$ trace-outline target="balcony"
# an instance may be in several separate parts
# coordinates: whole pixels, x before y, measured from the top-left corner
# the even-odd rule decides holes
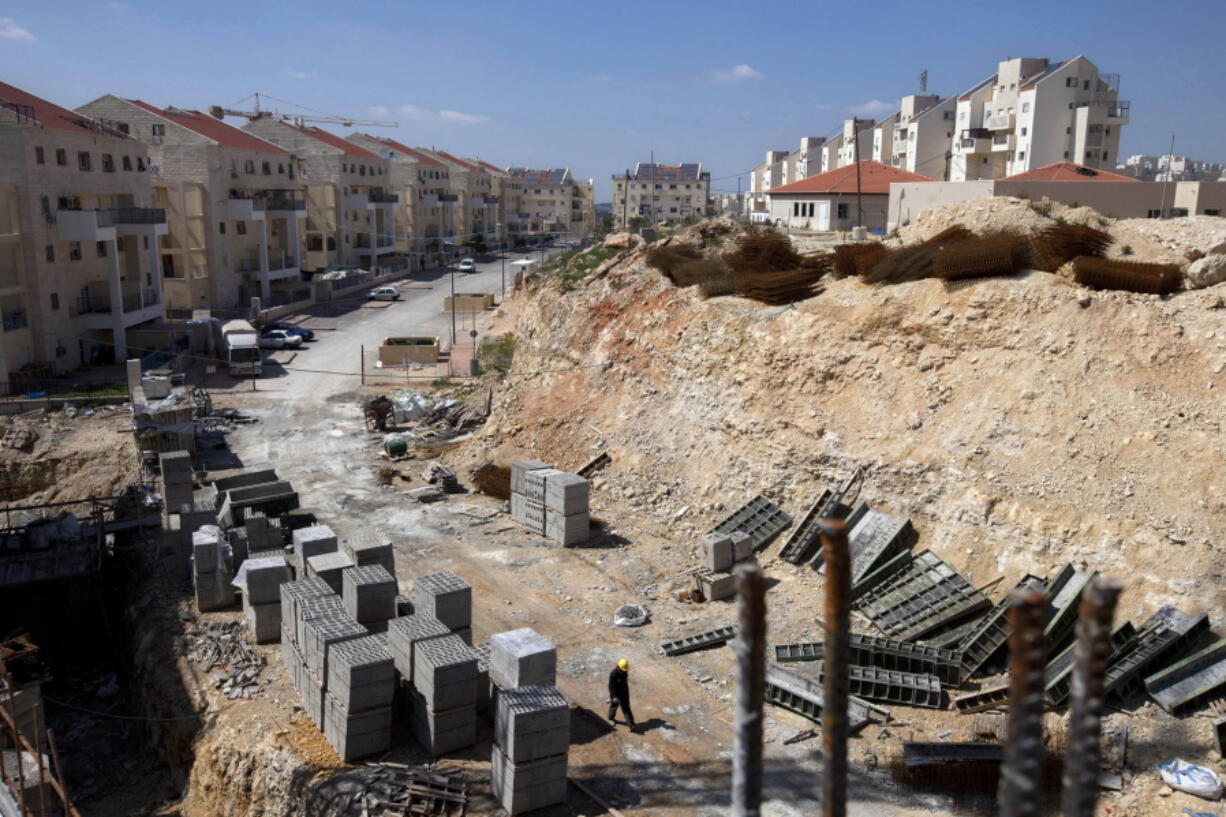
[[[265,204],[262,199],[250,197],[232,197],[227,200],[227,220],[242,221],[260,221],[265,219]]]
[[[1011,133],[1006,134],[995,134],[992,138],[991,151],[1008,151],[1013,149],[1015,145],[1015,136]]]
[[[984,122],[986,130],[1012,130],[1014,126],[1014,114],[1000,114],[994,116],[986,117]]]

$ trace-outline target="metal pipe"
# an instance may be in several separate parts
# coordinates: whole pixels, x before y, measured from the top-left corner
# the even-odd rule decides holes
[[[762,764],[763,738],[766,636],[765,579],[757,564],[747,564],[737,569],[738,613],[738,635],[732,645],[737,660],[738,682],[736,693],[736,716],[732,779],[732,817],[759,817],[762,797],[763,768]]]
[[[1009,642],[1011,679],[1004,763],[1002,767],[998,799],[1000,817],[1040,817],[1040,795],[1043,758],[1042,721],[1045,659],[1043,631],[1045,614],[1048,606],[1045,594],[1028,590],[1013,590],[1008,597],[1008,619],[1011,630]]]
[[[1110,637],[1115,607],[1122,585],[1119,581],[1097,575],[1083,593],[1077,625],[1077,642],[1074,650],[1068,745],[1063,777],[1062,810],[1064,817],[1094,817],[1098,798],[1100,765],[1099,746],[1104,699],[1104,681],[1110,654]]]
[[[825,578],[825,616],[823,700],[822,721],[825,759],[825,774],[822,781],[823,817],[845,817],[846,811],[848,760],[848,708],[849,688],[848,667],[850,660],[850,560],[846,522],[834,519],[822,519],[819,523],[826,567]]]

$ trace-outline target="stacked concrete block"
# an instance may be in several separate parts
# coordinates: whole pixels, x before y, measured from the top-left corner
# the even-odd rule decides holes
[[[338,551],[337,537],[330,528],[324,525],[314,525],[296,530],[292,534],[293,549],[299,570],[305,572],[308,559],[313,556]]]
[[[260,644],[277,642],[280,638],[282,617],[282,610],[280,587],[292,580],[292,574],[282,555],[265,559],[247,561],[242,569],[245,580],[245,589],[243,593],[243,609],[256,643]]]
[[[175,451],[160,454],[159,459],[164,507],[168,514],[177,511],[182,505],[193,503],[193,471],[190,454],[186,451]]]
[[[365,636],[335,644],[330,651],[326,689],[324,721],[326,738],[342,758],[347,761],[385,751],[390,747],[395,670],[392,655],[380,636]]]
[[[478,663],[476,653],[455,634],[418,643],[414,650],[413,682],[410,727],[418,742],[436,756],[474,745],[476,740],[476,704],[478,696]]]
[[[472,593],[470,585],[450,570],[416,579],[414,586],[413,604],[416,611],[432,616],[442,622],[451,631],[462,637],[466,644],[472,645],[471,626]]]
[[[489,641],[489,679],[497,690],[507,690],[543,684],[554,684],[556,680],[556,650],[553,644],[530,628],[522,628],[517,630],[494,634]]]
[[[234,591],[231,584],[232,576],[225,558],[225,549],[219,530],[214,527],[206,527],[192,534],[192,575],[196,601],[198,609],[203,612],[221,609],[232,605],[234,601]]]
[[[399,617],[390,622],[387,631],[387,643],[394,660],[395,667],[405,682],[412,685],[413,679],[414,652],[419,643],[452,635],[451,631],[441,622],[432,616],[424,613],[416,613]]]
[[[491,765],[491,791],[511,817],[565,802],[567,783],[567,755],[551,756],[528,762],[516,764],[509,760],[499,747],[495,745],[492,750]]]
[[[325,581],[335,593],[340,594],[343,588],[343,572],[354,565],[346,554],[337,551],[309,556],[306,561],[306,573],[308,577],[317,577]]]
[[[398,585],[395,578],[380,564],[347,568],[342,574],[342,598],[346,610],[355,620],[373,630],[386,630],[386,622],[396,616],[396,600]]]
[[[351,559],[356,566],[362,567],[374,565],[380,565],[391,575],[395,576],[394,553],[391,543],[371,529],[363,529],[343,543],[342,549]]]

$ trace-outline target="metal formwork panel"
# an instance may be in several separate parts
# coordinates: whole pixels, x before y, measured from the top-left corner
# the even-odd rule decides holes
[[[1007,598],[998,603],[980,625],[960,645],[962,652],[962,666],[964,677],[969,677],[983,667],[1004,649],[1010,632],[1007,620]],[[1039,592],[1045,592],[1045,582],[1043,578],[1028,574],[1016,584],[1016,591],[1029,589]]]
[[[1008,705],[1010,693],[1010,685],[1007,683],[1002,685],[985,689],[955,698],[953,703],[956,710],[962,714],[974,713]]]
[[[727,535],[737,532],[743,533],[752,539],[754,551],[758,550],[791,524],[791,517],[761,495],[758,495],[713,528],[710,532]]]
[[[736,636],[737,630],[736,626],[728,626],[666,642],[661,645],[660,649],[667,656],[674,656],[722,645]]]

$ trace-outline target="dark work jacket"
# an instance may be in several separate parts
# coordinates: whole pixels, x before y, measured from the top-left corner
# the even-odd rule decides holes
[[[610,698],[621,700],[628,700],[629,696],[628,673],[616,667],[609,674],[608,686]]]

